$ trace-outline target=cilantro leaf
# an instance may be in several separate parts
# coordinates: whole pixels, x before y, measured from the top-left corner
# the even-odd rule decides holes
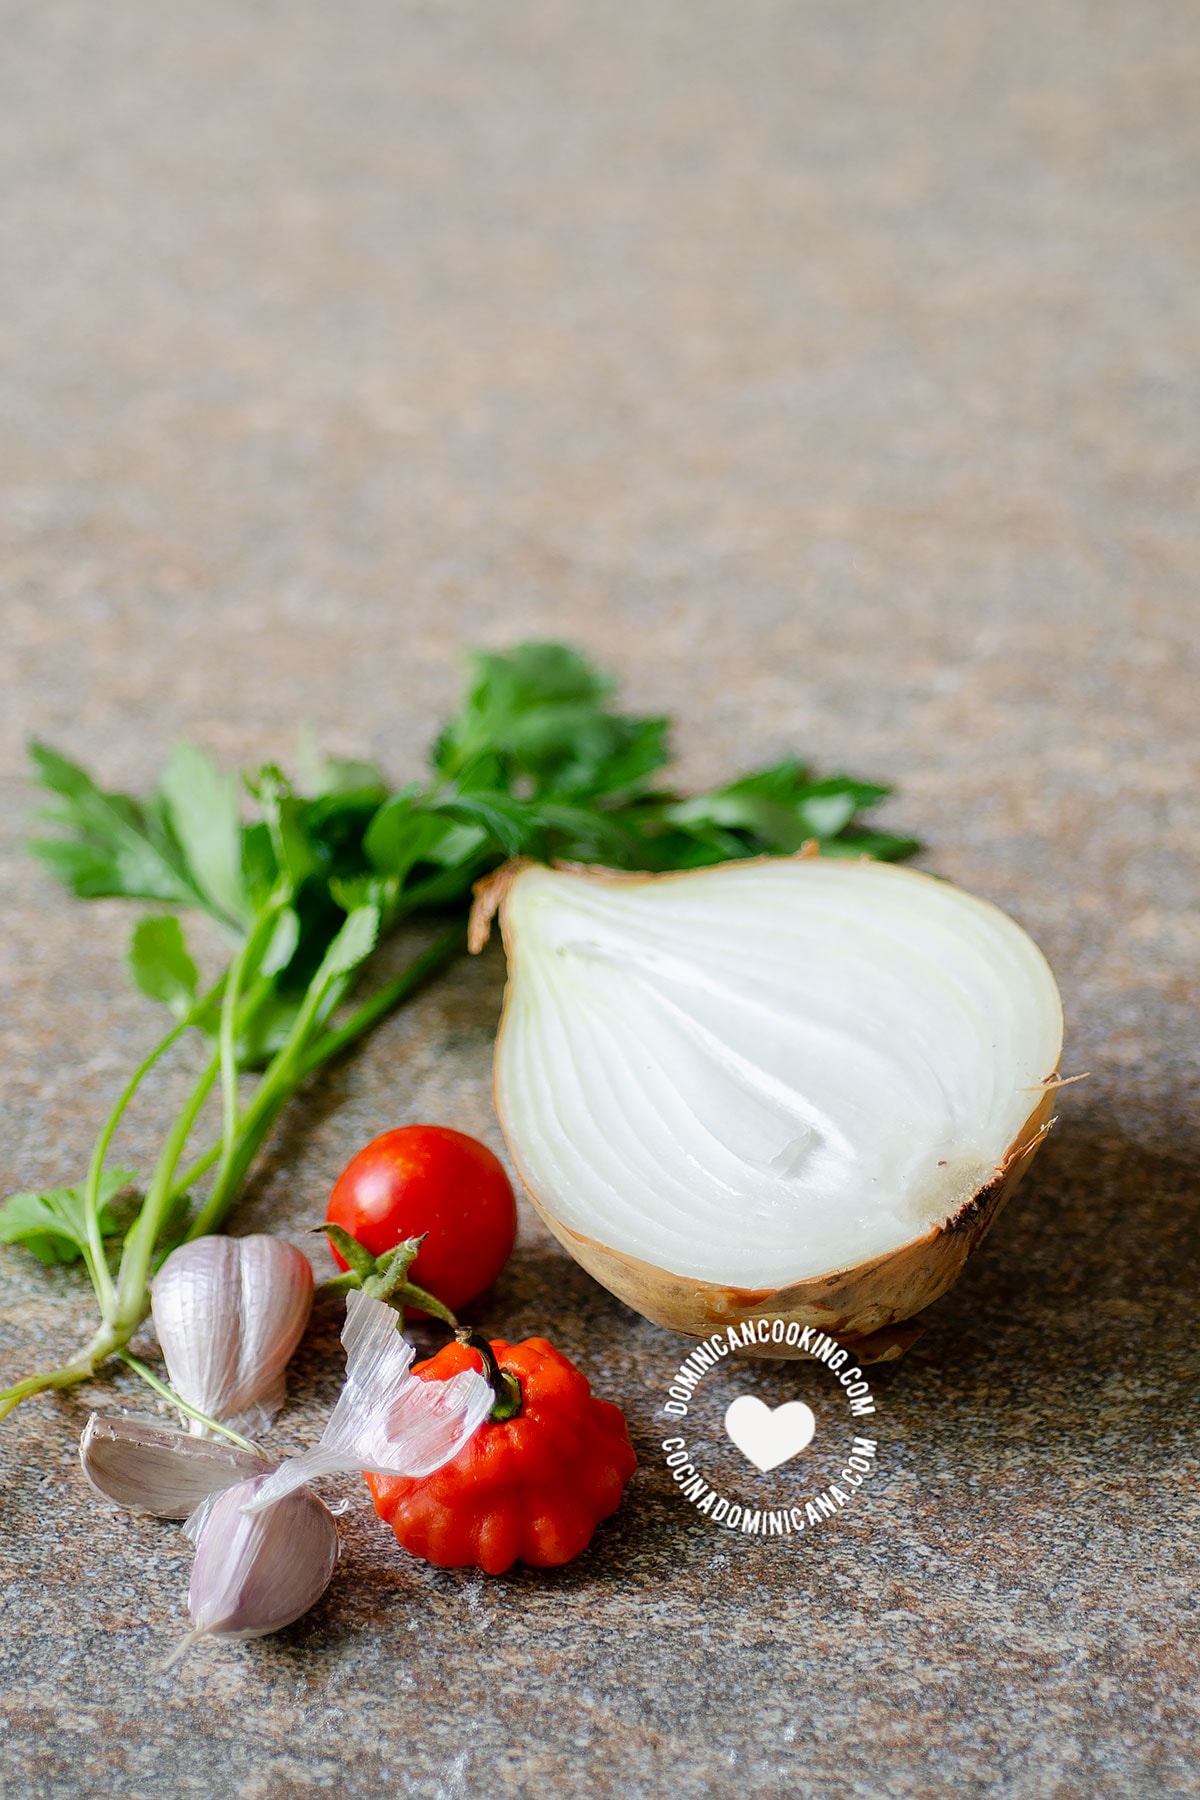
[[[134,927],[128,954],[129,965],[136,986],[147,997],[167,1004],[179,1019],[185,1017],[194,1003],[198,982],[198,970],[187,949],[182,927],[176,915],[145,915]]]
[[[432,860],[438,846],[452,829],[452,821],[420,802],[418,784],[411,784],[383,804],[374,815],[364,835],[363,848],[373,868],[402,883],[419,862]]]
[[[477,654],[472,660],[475,675],[462,710],[436,740],[432,753],[433,768],[444,778],[456,781],[461,792],[480,785],[506,789],[519,798],[616,796],[639,789],[647,775],[667,761],[667,720],[620,714],[607,705],[614,683],[568,646],[550,643],[527,643],[506,654]],[[470,779],[478,769],[483,781]]]
[[[620,720],[620,730],[611,734],[603,763],[598,771],[606,801],[611,802],[632,797],[642,791],[648,776],[668,762],[670,757],[669,740],[670,721],[663,717],[628,717]]]
[[[470,658],[475,675],[459,715],[448,724],[434,745],[432,759],[439,774],[452,778],[489,753],[503,750],[510,736],[530,714],[537,716],[547,708],[580,707],[595,711],[611,690],[613,683],[595,671],[577,651],[554,643],[525,643],[505,654],[477,653]]]
[[[823,856],[856,857],[868,856],[876,860],[891,861],[903,860],[916,854],[922,848],[919,840],[894,834],[865,829],[855,829],[822,844],[821,851]]]
[[[476,822],[493,840],[500,852],[506,857],[532,853],[543,841],[544,835],[542,821],[530,803],[513,798],[498,790],[468,793],[446,803],[444,810],[453,816],[462,816],[467,822]]]
[[[431,747],[429,778],[392,791],[372,764],[322,757],[308,739],[301,744],[299,783],[267,764],[245,781],[249,802],[201,749],[177,746],[155,792],[145,800],[102,790],[80,766],[42,743],[30,746],[37,779],[52,797],[34,851],[79,897],[118,896],[207,913],[244,951],[199,1001],[197,971],[175,911],[143,917],[134,930],[128,961],[138,989],[206,1033],[216,1034],[227,1002],[234,1015],[236,1069],[262,1068],[263,1076],[248,1107],[222,1058],[226,1130],[187,1173],[178,1172],[187,1130],[168,1138],[148,1200],[120,1200],[129,1172],[112,1171],[102,1186],[101,1235],[126,1237],[117,1282],[92,1254],[82,1187],[13,1195],[0,1206],[0,1242],[24,1243],[46,1263],[83,1258],[107,1320],[115,1304],[122,1343],[136,1324],[155,1261],[188,1230],[218,1230],[241,1189],[267,1131],[303,1079],[354,1042],[466,946],[462,924],[473,883],[511,855],[577,860],[651,871],[682,870],[755,855],[792,853],[813,838],[828,856],[902,858],[917,848],[913,841],[865,826],[861,814],[888,795],[887,787],[839,774],[818,780],[794,757],[697,795],[681,796],[661,776],[670,756],[668,720],[618,711],[613,681],[568,645],[530,643],[474,656],[466,699]],[[431,946],[359,1005],[335,1018],[384,932],[408,915],[442,910],[457,915]],[[122,1092],[100,1138],[100,1156],[145,1072],[176,1040],[171,1031]],[[193,1123],[213,1077],[211,1058],[178,1123]],[[211,1186],[192,1208],[187,1195],[204,1170],[216,1167]],[[0,1394],[0,1414],[33,1388],[27,1382]]]
[[[41,811],[39,818],[61,829],[65,835],[34,840],[29,847],[81,898],[125,897],[195,906],[203,898],[190,876],[183,853],[174,839],[160,801],[139,802],[124,794],[103,792],[79,765],[37,741],[29,746],[39,782],[58,797],[59,804]]]
[[[286,969],[293,957],[298,945],[301,932],[300,920],[294,908],[286,907],[280,912],[273,932],[259,964],[259,975],[272,976]]]
[[[380,919],[379,907],[368,904],[358,907],[347,916],[344,924],[330,945],[311,985],[322,990],[336,979],[352,973],[372,951],[378,938]]]
[[[299,734],[297,755],[298,791],[312,799],[341,798],[352,795],[371,795],[378,806],[388,796],[388,787],[385,778],[374,764],[364,761],[331,757],[319,750],[310,728],[302,727]]]
[[[306,827],[307,804],[294,794],[291,783],[277,765],[265,763],[247,783],[248,789],[258,803],[267,829],[267,843],[256,846],[256,859],[260,881],[270,864],[264,853],[268,845],[274,861],[275,880],[283,877],[294,890],[319,868],[320,856]]]
[[[87,1251],[88,1239],[82,1185],[39,1192],[17,1192],[0,1203],[0,1243],[21,1243],[45,1264],[74,1262]],[[137,1179],[133,1171],[118,1169],[106,1172],[100,1185],[100,1221],[102,1234],[109,1237],[123,1229],[125,1221],[113,1203],[119,1193]]]
[[[242,873],[241,832],[237,782],[221,774],[208,756],[193,744],[181,743],[175,747],[159,786],[173,830],[185,855],[193,881],[209,903],[214,914],[235,925],[244,923],[249,909]]]
[[[322,971],[350,916],[372,907],[380,933],[408,914],[462,906],[476,880],[510,855],[596,862],[627,869],[685,869],[750,855],[793,853],[814,837],[828,855],[898,857],[912,853],[912,841],[863,827],[859,814],[887,795],[886,787],[842,775],[816,780],[792,758],[686,799],[654,784],[669,756],[667,720],[618,712],[611,680],[568,645],[531,643],[474,656],[465,701],[431,748],[434,779],[390,792],[374,765],[322,757],[308,738],[301,741],[302,789],[273,764],[262,767],[245,783],[259,816],[242,823],[236,787],[193,745],[176,747],[156,794],[146,801],[102,792],[80,767],[42,744],[32,748],[39,778],[54,794],[57,835],[36,844],[37,853],[81,895],[118,894],[203,910],[240,936],[263,906],[291,900],[256,971],[260,984],[253,1009],[238,1029],[240,1066],[262,1067],[293,1030],[314,980],[323,985],[316,1017],[325,1019],[352,985],[362,958],[356,956],[334,976]],[[130,950],[131,971],[140,990],[184,1016],[196,999],[196,971],[176,919],[160,916],[140,922]],[[216,1032],[220,1011],[216,998],[192,1017],[201,1030]]]
[[[577,805],[556,801],[544,801],[539,806],[539,812],[547,831],[553,856],[564,861],[599,862],[622,868],[644,866],[645,847],[623,810]]]
[[[794,854],[808,841],[817,840],[825,854],[894,856],[913,854],[914,841],[861,831],[854,823],[859,812],[889,795],[889,787],[842,775],[812,781],[805,766],[792,758],[717,789],[679,801],[664,795],[634,811],[643,836],[648,865],[656,869],[690,867],[758,854]]]

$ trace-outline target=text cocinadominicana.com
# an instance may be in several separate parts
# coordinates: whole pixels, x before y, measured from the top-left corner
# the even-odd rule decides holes
[[[876,1441],[856,1437],[839,1480],[809,1500],[788,1508],[756,1510],[731,1502],[711,1488],[691,1463],[685,1441],[677,1437],[663,1441],[667,1465],[683,1496],[716,1523],[748,1534],[783,1536],[801,1532],[840,1512],[872,1469],[877,1447]]]

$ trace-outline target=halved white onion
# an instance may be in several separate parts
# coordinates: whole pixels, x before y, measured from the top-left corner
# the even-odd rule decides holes
[[[699,1334],[757,1311],[782,1311],[855,1340],[909,1318],[948,1287],[1047,1127],[1061,1046],[1062,1010],[1050,967],[1026,933],[997,908],[935,878],[891,865],[806,857],[749,861],[665,876],[624,876],[605,870],[512,863],[482,884],[472,928],[477,948],[498,906],[510,975],[495,1062],[495,1103],[514,1163],[537,1208],[566,1247],[604,1283],[655,1321]]]

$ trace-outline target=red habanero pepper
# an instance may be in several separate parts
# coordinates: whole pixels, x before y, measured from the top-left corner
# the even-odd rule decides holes
[[[517,1560],[534,1567],[560,1566],[582,1553],[598,1523],[615,1511],[637,1463],[623,1415],[616,1405],[594,1398],[584,1375],[545,1339],[531,1338],[515,1345],[487,1339],[472,1333],[470,1342],[455,1341],[412,1371],[425,1380],[447,1379],[465,1368],[484,1369],[497,1393],[497,1406],[455,1458],[427,1478],[366,1474],[377,1510],[405,1550],[439,1567],[476,1566],[490,1574],[501,1574]]]

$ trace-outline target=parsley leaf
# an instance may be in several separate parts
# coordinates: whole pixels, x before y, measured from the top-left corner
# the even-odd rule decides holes
[[[167,1004],[179,1019],[185,1017],[194,1003],[198,982],[198,971],[187,949],[181,924],[175,915],[144,916],[134,927],[128,955],[130,969],[136,986],[147,997]]]
[[[29,747],[39,782],[57,796],[59,804],[39,812],[39,818],[60,828],[66,835],[34,840],[30,848],[81,898],[120,896],[188,905],[204,901],[158,799],[140,803],[123,794],[102,792],[80,766],[37,741]]]
[[[51,799],[34,852],[78,897],[122,896],[172,909],[140,918],[133,932],[128,964],[139,991],[170,1008],[179,1022],[134,1074],[110,1115],[97,1154],[101,1166],[115,1129],[147,1070],[173,1045],[183,1024],[217,1040],[147,1193],[150,1212],[128,1236],[117,1279],[91,1254],[84,1187],[14,1195],[0,1209],[0,1242],[22,1242],[46,1262],[84,1258],[114,1342],[124,1342],[139,1321],[153,1257],[176,1236],[217,1229],[235,1200],[266,1132],[306,1074],[353,1042],[461,949],[472,884],[510,856],[573,860],[655,871],[692,868],[748,856],[793,853],[814,838],[826,855],[902,858],[918,847],[910,840],[865,826],[861,815],[888,795],[886,786],[840,774],[819,778],[793,757],[700,794],[680,795],[663,777],[671,752],[667,719],[618,711],[612,681],[568,645],[528,643],[474,655],[464,702],[430,747],[428,777],[393,790],[372,763],[325,757],[303,739],[298,782],[270,763],[244,778],[244,792],[197,747],[177,745],[155,792],[145,799],[102,789],[82,767],[42,743],[30,746],[37,779]],[[385,934],[408,915],[440,913],[452,916],[438,941],[347,1013],[340,1011]],[[236,947],[229,967],[204,995],[177,911],[204,912]],[[223,1134],[185,1175],[178,1172],[185,1139],[219,1073]],[[131,1177],[123,1170],[104,1175],[98,1199],[100,1235],[121,1235],[128,1223],[117,1195]],[[239,1074],[250,1068],[264,1071],[249,1100],[241,1094]],[[193,1182],[216,1166],[208,1195],[189,1203]]]
[[[308,737],[301,742],[301,786],[266,764],[245,781],[254,816],[243,822],[235,785],[194,745],[176,746],[156,794],[146,801],[100,790],[83,769],[43,745],[32,747],[39,777],[59,802],[49,816],[59,835],[36,842],[36,852],[82,896],[117,894],[206,911],[229,936],[243,940],[262,906],[287,904],[256,969],[258,996],[237,1033],[239,1065],[259,1068],[284,1044],[349,914],[370,905],[382,934],[408,914],[465,906],[474,882],[510,855],[599,862],[622,868],[681,869],[762,853],[788,854],[815,837],[828,855],[904,856],[915,847],[910,840],[863,829],[858,816],[890,790],[843,775],[816,780],[795,758],[686,799],[658,784],[670,754],[666,719],[622,713],[613,705],[613,682],[567,645],[528,642],[510,651],[476,653],[464,702],[431,747],[432,780],[390,791],[374,764],[322,757]],[[140,990],[185,1017],[196,1001],[196,973],[177,920],[160,916],[139,923],[130,952],[130,966]],[[349,990],[364,956],[326,985],[320,1018]],[[215,1033],[220,1009],[214,1002],[195,1008],[193,1024]]]
[[[661,799],[640,811],[639,818],[653,868],[692,866],[755,854],[794,854],[808,841],[817,840],[824,854],[908,856],[918,847],[914,840],[865,832],[854,823],[859,812],[888,796],[891,788],[841,775],[813,781],[805,767],[792,758],[723,787],[683,800]]]
[[[0,1243],[22,1243],[40,1261],[47,1264],[74,1262],[87,1252],[88,1240],[82,1185],[39,1192],[17,1192],[0,1203]],[[122,1169],[107,1171],[99,1187],[101,1233],[107,1237],[120,1232],[124,1224],[123,1209],[114,1204],[119,1193],[137,1179],[133,1171]]]
[[[237,783],[219,772],[210,758],[195,746],[183,742],[174,749],[160,784],[166,811],[193,878],[215,916],[236,925],[246,922],[249,906],[242,874],[241,833]]]
[[[436,740],[431,757],[436,772],[465,789],[474,785],[506,790],[520,799],[622,796],[639,788],[647,775],[667,761],[667,720],[619,714],[606,705],[614,683],[593,669],[577,651],[554,643],[528,643],[507,654],[481,653],[472,658],[474,678],[461,711]]]
[[[100,1177],[90,1221],[87,1185],[14,1195],[0,1206],[0,1242],[22,1243],[46,1263],[83,1259],[101,1307],[102,1329],[79,1361],[0,1391],[0,1417],[26,1395],[94,1368],[96,1343],[119,1349],[144,1317],[151,1270],[173,1242],[221,1228],[273,1123],[306,1076],[363,1035],[465,947],[463,923],[474,881],[511,855],[592,861],[630,869],[684,869],[752,855],[792,853],[815,838],[826,855],[906,857],[917,845],[862,824],[861,816],[890,790],[843,774],[818,779],[792,758],[697,795],[680,796],[662,778],[670,758],[668,721],[616,710],[612,681],[567,645],[530,643],[474,656],[464,703],[431,746],[429,778],[392,791],[373,764],[324,757],[303,740],[298,783],[270,764],[246,778],[244,796],[202,750],[185,744],[173,751],[157,791],[145,799],[104,790],[79,765],[41,743],[30,747],[37,779],[52,797],[34,851],[79,897],[120,896],[207,914],[236,947],[228,968],[204,995],[175,910],[142,917],[134,928],[128,963],[139,990],[172,1010],[178,1022],[133,1074],[109,1115],[92,1158]],[[102,1169],[115,1131],[148,1070],[174,1045],[185,1025],[217,1039],[157,1163],[146,1197],[121,1198],[130,1172]],[[385,932],[408,915],[441,911],[453,920],[432,945],[348,1012],[340,1010]],[[184,1174],[179,1171],[188,1133],[219,1075],[222,1106],[221,1136]],[[240,1070],[263,1070],[249,1099],[241,1091]],[[112,1239],[124,1237],[119,1270],[107,1266]],[[215,1168],[208,1192],[192,1201],[194,1183]]]

